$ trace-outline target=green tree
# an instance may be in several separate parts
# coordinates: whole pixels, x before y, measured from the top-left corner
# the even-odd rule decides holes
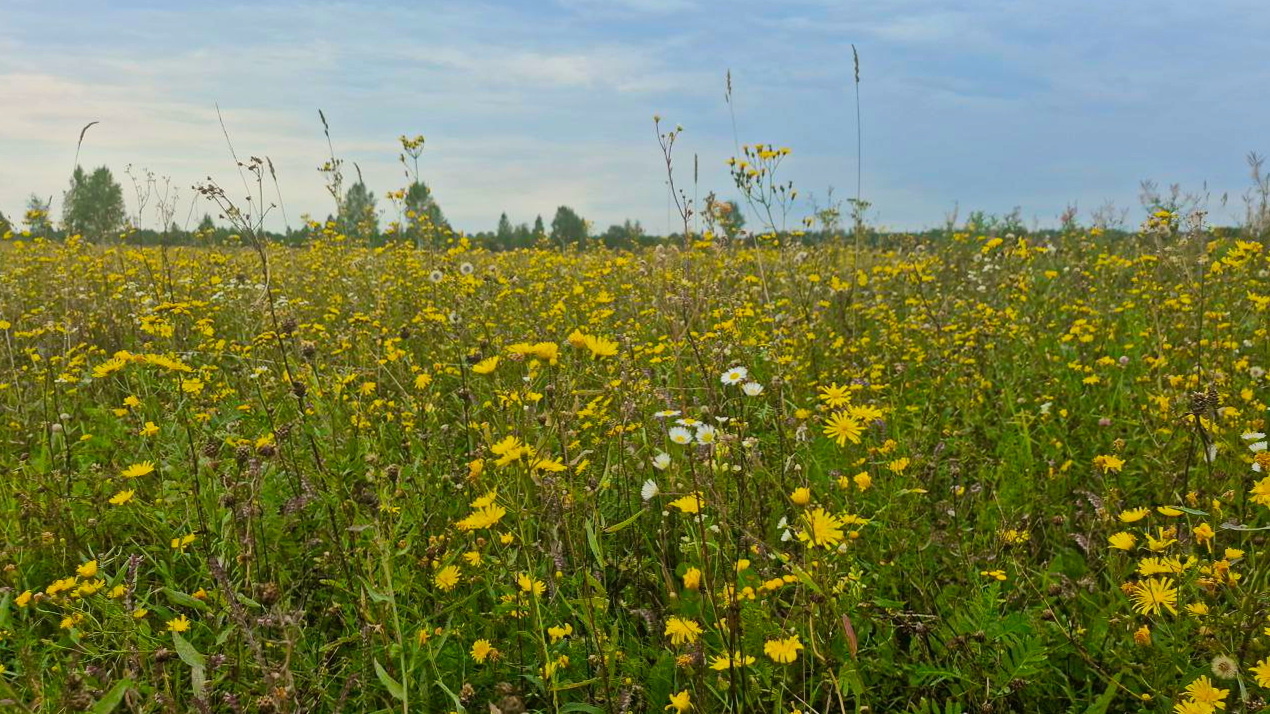
[[[496,240],[499,247],[505,249],[513,246],[514,237],[514,229],[506,213],[504,211],[500,216],[496,234]]]
[[[50,216],[51,212],[51,200],[42,199],[35,194],[31,194],[28,200],[24,217],[24,223],[31,236],[46,238],[52,237],[54,231]]]
[[[563,246],[574,245],[581,246],[587,238],[587,229],[586,222],[572,209],[566,206],[559,206],[551,225],[551,238],[557,243]]]
[[[14,228],[5,215],[0,210],[0,237],[4,237],[6,235]]]
[[[348,237],[369,243],[377,238],[379,231],[379,218],[374,194],[369,190],[363,181],[359,180],[350,186],[342,203],[339,219],[340,230]]]
[[[622,224],[613,224],[600,238],[605,246],[611,248],[633,248],[644,237],[645,233],[639,221],[632,221],[628,219]]]
[[[745,218],[737,201],[731,200],[712,204],[712,210],[715,220],[724,234],[730,241],[735,239],[739,236],[745,225]]]
[[[532,235],[534,239],[546,237],[546,232],[543,220],[541,215],[537,215],[532,230]]]
[[[63,211],[63,224],[68,234],[79,234],[91,240],[101,240],[119,232],[125,225],[125,208],[122,188],[114,179],[109,169],[103,165],[87,175],[81,167],[77,166],[73,174],[70,187],[64,194]]]
[[[435,227],[449,230],[450,226],[429,187],[422,180],[411,184],[406,193],[405,204],[408,211],[413,211],[418,216],[426,216]]]

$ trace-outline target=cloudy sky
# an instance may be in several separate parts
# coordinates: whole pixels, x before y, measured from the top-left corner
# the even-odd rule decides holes
[[[188,187],[210,175],[227,187],[240,186],[217,119],[217,103],[240,156],[269,156],[275,164],[289,223],[333,210],[317,168],[328,152],[317,110],[326,112],[336,154],[357,165],[378,195],[403,184],[395,140],[401,133],[428,137],[421,170],[452,222],[468,231],[492,229],[503,210],[519,223],[569,204],[601,228],[629,217],[660,233],[667,227],[665,172],[651,122],[655,113],[686,129],[677,148],[680,181],[690,185],[693,153],[700,159],[699,193],[734,194],[724,161],[736,152],[723,81],[731,69],[739,143],[769,142],[793,148],[782,170],[804,196],[855,195],[856,153],[851,44],[862,54],[863,195],[875,204],[873,221],[890,227],[912,229],[941,224],[954,205],[1001,214],[1019,205],[1026,219],[1051,225],[1069,202],[1088,213],[1109,200],[1141,217],[1136,195],[1143,178],[1209,192],[1215,217],[1237,220],[1248,183],[1245,154],[1270,151],[1269,7],[1261,0],[1058,0],[780,0],[590,0],[374,2],[83,2],[0,0],[0,212],[19,215],[28,194],[59,197],[68,182],[80,128],[92,120],[79,160],[86,166],[108,165],[122,180],[126,165],[167,176],[179,190],[178,223],[205,210]]]

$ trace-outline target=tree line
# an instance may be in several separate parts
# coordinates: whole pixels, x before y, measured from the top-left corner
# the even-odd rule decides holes
[[[192,227],[174,221],[175,206],[159,205],[160,227],[141,227],[142,217],[129,215],[124,198],[124,189],[106,165],[89,172],[78,165],[63,196],[61,221],[54,222],[50,199],[31,194],[19,224],[0,213],[0,237],[25,231],[32,237],[63,239],[74,234],[92,242],[140,245],[173,245],[226,244],[234,242],[239,232],[233,224],[206,214]],[[417,244],[443,243],[457,235],[426,183],[416,179],[406,188],[386,194],[393,208],[381,211],[377,197],[359,177],[339,199],[337,211],[322,221],[305,220],[303,225],[279,231],[261,230],[266,238],[283,245],[300,245],[320,237],[335,235],[359,244],[378,246],[397,241],[413,241]],[[540,214],[531,222],[513,223],[506,212],[501,213],[495,230],[465,234],[470,243],[493,250],[536,248],[582,249],[601,246],[613,249],[626,249],[682,241],[682,234],[658,235],[647,232],[639,221],[626,220],[600,231],[574,209],[563,204],[557,208],[548,225]],[[728,202],[728,237],[744,228],[744,218],[735,202]],[[145,203],[138,186],[138,214]]]

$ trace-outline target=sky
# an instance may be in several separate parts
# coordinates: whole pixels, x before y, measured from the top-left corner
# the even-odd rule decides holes
[[[902,231],[940,226],[952,211],[1004,214],[1018,206],[1027,224],[1050,225],[1073,203],[1084,220],[1109,201],[1140,222],[1139,184],[1147,179],[1206,195],[1215,222],[1238,222],[1248,186],[1247,152],[1269,153],[1270,7],[1261,0],[1050,0],[737,0],[586,0],[373,2],[81,2],[0,0],[0,211],[16,218],[31,193],[53,198],[56,214],[74,164],[79,130],[91,120],[78,159],[88,169],[106,164],[123,184],[131,213],[139,204],[125,169],[169,179],[180,225],[213,209],[190,188],[213,178],[237,199],[246,194],[227,147],[226,131],[240,157],[267,156],[276,168],[281,204],[267,219],[274,229],[335,209],[317,167],[330,155],[318,111],[329,120],[332,146],[351,177],[355,163],[389,219],[395,216],[383,194],[404,184],[397,137],[425,135],[420,171],[452,224],[469,232],[493,229],[503,211],[517,224],[569,204],[601,230],[625,219],[639,220],[648,232],[664,233],[669,225],[665,167],[652,120],[684,127],[673,156],[676,182],[691,195],[737,197],[726,164],[738,144],[769,143],[792,149],[779,172],[800,191],[790,226],[819,203],[855,196],[858,169],[871,223]],[[862,161],[858,162],[852,44],[859,50]],[[153,197],[138,218],[144,227],[156,225]],[[732,112],[725,100],[725,75],[732,72]]]

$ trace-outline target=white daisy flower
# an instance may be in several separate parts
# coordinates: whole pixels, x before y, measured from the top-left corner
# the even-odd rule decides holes
[[[641,499],[646,502],[657,496],[661,492],[658,485],[653,479],[648,479],[643,484],[641,490]]]
[[[701,424],[696,431],[696,438],[698,443],[703,444],[712,444],[717,442],[718,436],[718,432],[716,428],[707,424]]]
[[[723,384],[729,386],[739,384],[748,377],[748,369],[738,366],[730,369],[723,373],[720,379]]]
[[[754,397],[760,395],[764,390],[764,386],[756,382],[748,382],[742,385],[742,391],[748,396]]]
[[[441,270],[432,270],[429,276],[430,281],[434,283],[439,283],[443,279],[444,275]]]
[[[684,445],[691,443],[693,439],[693,434],[688,428],[681,426],[675,426],[670,429],[668,433],[670,440],[674,443]]]
[[[465,276],[470,275],[474,272],[474,267],[471,263],[467,262],[462,262],[459,269],[461,274]]]
[[[681,412],[677,410],[664,410],[656,412],[653,416],[656,418],[666,418],[675,417],[679,416]]]
[[[665,470],[670,465],[671,461],[670,455],[664,452],[659,452],[652,460],[652,465],[659,470]]]

